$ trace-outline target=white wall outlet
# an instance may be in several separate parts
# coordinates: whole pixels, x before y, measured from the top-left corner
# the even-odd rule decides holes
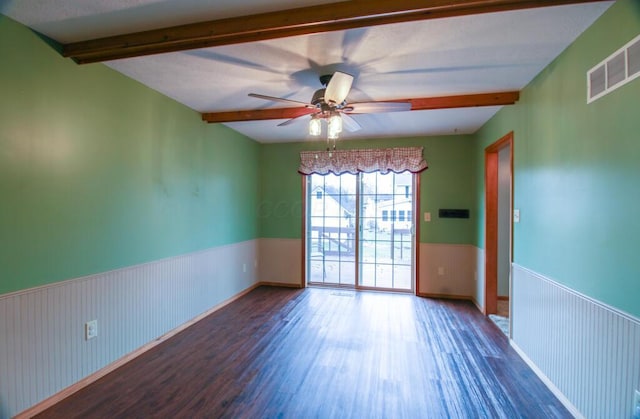
[[[635,389],[634,402],[633,419],[640,419],[640,391]]]
[[[514,209],[513,212],[513,222],[515,223],[519,223],[520,221],[520,210],[518,209]]]
[[[431,216],[430,212],[425,212],[424,215],[424,221],[426,222],[430,222],[431,220]]]
[[[247,271],[247,267],[246,263],[243,263],[242,268],[244,273],[248,272]]]
[[[98,325],[97,320],[93,320],[86,323],[85,324],[85,340],[89,340],[98,336]]]
[[[444,267],[438,267],[438,275],[440,276],[444,275],[445,272]]]

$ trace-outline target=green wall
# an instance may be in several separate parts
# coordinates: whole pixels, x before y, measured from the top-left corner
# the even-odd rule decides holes
[[[536,78],[523,92],[517,105],[504,108],[478,132],[475,156],[476,203],[477,208],[484,209],[484,148],[508,132],[514,130],[514,208],[521,209],[521,222],[514,225],[514,262],[551,278],[571,288],[636,316],[640,316],[640,257],[640,221],[637,214],[640,203],[640,77],[590,104],[586,104],[586,72],[640,33],[640,0],[619,0]],[[484,226],[482,213],[476,226],[475,243],[484,248]]]
[[[440,136],[440,137],[406,138],[379,140],[353,140],[340,142],[338,147],[342,149],[422,146],[429,168],[421,174],[421,189],[420,194],[421,212],[431,212],[433,221],[426,223],[420,215],[420,241],[427,243],[439,243],[472,244],[475,221],[473,170],[472,166],[474,145],[471,136]],[[320,142],[306,142],[302,143],[263,144],[261,148],[261,185],[262,197],[259,214],[261,221],[260,227],[261,237],[270,238],[300,238],[302,229],[302,176],[296,172],[300,161],[299,152],[303,150],[322,150],[324,144]],[[437,214],[439,208],[470,208],[471,219],[438,219]]]
[[[0,78],[2,85],[0,100],[0,293],[13,291],[258,237],[259,144],[221,125],[205,125],[197,113],[100,64],[80,66],[62,57],[28,28],[0,15]]]
[[[0,15],[0,79],[3,83],[0,98],[0,294],[20,289],[255,238],[299,238],[301,234],[301,176],[296,172],[300,150],[323,148],[320,143],[258,144],[223,126],[203,124],[197,113],[100,64],[80,66],[62,57],[32,31]],[[421,242],[484,245],[483,148],[511,130],[515,132],[515,207],[521,209],[521,221],[514,229],[514,262],[639,317],[640,263],[635,255],[640,246],[640,222],[634,215],[639,206],[640,156],[638,105],[640,78],[587,106],[585,72],[640,33],[640,0],[620,0],[523,91],[517,105],[504,108],[474,136],[452,136],[340,142],[340,148],[367,147],[423,146],[430,168],[421,174],[421,212],[431,211],[433,222],[425,223],[420,215]],[[436,215],[439,207],[471,208],[470,220],[439,220]]]

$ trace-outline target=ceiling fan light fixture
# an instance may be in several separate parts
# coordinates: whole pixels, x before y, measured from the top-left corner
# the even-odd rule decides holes
[[[317,117],[314,115],[311,119],[309,123],[309,135],[314,136],[318,136],[321,134],[322,126],[321,119]]]
[[[334,113],[329,117],[328,122],[328,134],[329,138],[334,139],[332,138],[337,138],[339,133],[342,132],[342,119],[339,113]]]

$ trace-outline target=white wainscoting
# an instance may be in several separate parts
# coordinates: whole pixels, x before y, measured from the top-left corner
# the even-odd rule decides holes
[[[218,247],[199,252],[71,280],[0,296],[0,418],[8,418],[38,403],[185,323],[255,284],[257,280],[256,268],[258,256],[257,239],[240,243]],[[88,341],[84,340],[84,323],[94,319],[98,320],[98,337]]]
[[[469,245],[443,244],[420,243],[419,259],[419,289],[421,295],[467,298],[471,299],[476,293],[474,281],[476,268],[477,247]]]
[[[474,279],[478,274],[476,268],[476,260],[478,256],[478,248],[470,245],[440,244],[419,243],[419,269],[420,293],[424,295],[466,298],[472,299],[476,294],[476,285]],[[259,245],[260,261],[260,281],[267,283],[299,286],[302,281],[302,243],[300,239],[268,239],[262,238]]]
[[[260,267],[260,281],[269,284],[281,284],[287,286],[301,286],[303,281],[302,264],[303,257],[302,250],[302,239],[260,238],[259,243]]]
[[[640,389],[640,320],[569,289],[548,278],[514,264],[512,268],[513,328],[512,344],[562,401],[579,417],[607,419],[632,417],[634,389]]]

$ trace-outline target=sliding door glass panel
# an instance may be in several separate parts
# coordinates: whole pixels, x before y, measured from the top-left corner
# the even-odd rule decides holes
[[[355,286],[355,278],[356,236],[355,232],[356,220],[356,206],[357,176],[349,174],[337,175],[330,174],[325,176],[313,175],[308,177],[307,210],[308,214],[307,229],[307,279],[309,283]]]
[[[361,233],[360,237],[359,286],[366,287],[400,290],[413,290],[414,242],[414,175],[407,172],[399,174],[389,173],[384,175],[376,172],[360,175],[360,219]]]

